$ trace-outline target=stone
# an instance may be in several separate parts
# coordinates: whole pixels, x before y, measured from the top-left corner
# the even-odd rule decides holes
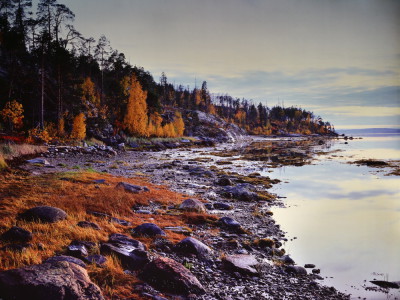
[[[259,199],[257,193],[249,191],[246,187],[241,185],[236,185],[238,186],[230,187],[225,187],[225,189],[224,194],[229,197],[232,198],[242,201],[250,202],[251,201],[255,201]]]
[[[305,268],[301,266],[295,266],[289,265],[291,266],[286,266],[285,270],[288,274],[289,273],[293,274],[297,276],[302,276],[307,275],[307,272]]]
[[[126,235],[115,233],[113,235],[112,233],[109,237],[108,243],[115,244],[125,245],[135,247],[133,248],[139,249],[145,251],[147,250],[145,245],[139,241],[133,239]]]
[[[179,209],[187,211],[197,212],[201,213],[205,213],[206,211],[206,209],[203,203],[200,201],[196,199],[186,199],[180,204]]]
[[[87,221],[81,221],[77,223],[77,226],[84,228],[91,228],[97,230],[101,230],[101,229],[96,223]]]
[[[400,281],[393,282],[378,280],[372,280],[374,281],[369,281],[372,283],[376,285],[377,285],[382,288],[386,288],[399,289],[400,287]]]
[[[32,240],[33,236],[31,232],[22,228],[17,226],[13,226],[8,230],[1,235],[0,238],[5,241],[15,242],[26,243]]]
[[[112,218],[111,216],[110,221],[124,226],[131,226],[131,222],[130,222],[126,220],[120,219],[113,217]]]
[[[206,245],[200,241],[196,239],[191,237],[187,237],[175,245],[174,250],[181,253],[186,254],[193,254],[199,257],[204,257],[208,256],[212,254],[212,250]]]
[[[23,300],[27,299],[34,300],[41,300],[45,299],[60,300],[72,299],[81,300],[103,300],[104,298],[98,286],[91,281],[86,270],[78,265],[64,261],[55,261],[11,270],[0,272],[0,298],[5,299]]]
[[[241,229],[241,225],[235,220],[229,217],[223,217],[218,220],[218,224],[222,227],[232,231],[238,231]]]
[[[217,181],[217,185],[224,186],[232,186],[233,184],[231,179],[227,177],[223,177],[221,178]]]
[[[321,270],[320,272],[320,269],[312,269],[312,273],[315,274],[320,274]]]
[[[232,206],[226,203],[218,202],[217,202],[213,204],[214,209],[221,210],[232,210],[233,208]]]
[[[192,232],[189,228],[181,226],[168,226],[163,228],[165,229],[163,230],[168,230],[173,232],[181,234],[190,235]]]
[[[80,259],[71,256],[61,255],[59,256],[55,256],[51,257],[46,260],[45,259],[45,263],[63,262],[67,262],[76,264],[83,268],[86,268],[86,264]]]
[[[295,261],[288,255],[284,255],[280,258],[280,262],[281,261],[285,264],[295,264]]]
[[[88,256],[88,251],[84,244],[72,244],[67,247],[67,254],[74,257],[81,258]]]
[[[150,190],[145,186],[140,186],[131,184],[124,182],[119,182],[116,187],[117,188],[121,188],[128,192],[136,194],[144,192],[149,192]]]
[[[32,164],[41,164],[45,166],[51,165],[50,164],[46,159],[40,158],[35,158],[33,159],[28,160],[25,162]]]
[[[135,236],[146,236],[151,237],[159,235],[164,236],[166,236],[166,233],[159,227],[155,224],[151,223],[144,223],[132,229],[131,233]]]
[[[254,267],[258,265],[259,263],[253,255],[239,254],[235,255],[228,255],[223,258],[223,261],[225,268],[233,272],[238,272],[242,274],[249,275],[260,275]]]
[[[54,223],[63,220],[67,218],[67,213],[63,210],[55,207],[47,206],[37,206],[26,211],[18,216],[22,219],[28,221],[39,221],[45,223]]]
[[[190,294],[195,294],[197,295],[205,293],[205,289],[194,275],[186,268],[181,264],[170,258],[164,257],[160,257],[145,266],[142,273],[140,274],[140,278],[161,291],[176,294],[181,294],[186,296]]]
[[[107,258],[102,255],[96,254],[94,255],[90,255],[84,258],[84,262],[85,261],[90,264],[90,263],[94,263],[98,266],[102,266],[106,263],[107,259]]]
[[[147,252],[141,249],[136,248],[130,245],[117,244],[105,243],[101,244],[100,252],[104,255],[114,255],[120,260],[123,267],[133,271],[140,269],[146,265],[150,260]]]
[[[304,268],[312,268],[310,269],[315,268],[315,265],[313,264],[306,264],[305,263]]]

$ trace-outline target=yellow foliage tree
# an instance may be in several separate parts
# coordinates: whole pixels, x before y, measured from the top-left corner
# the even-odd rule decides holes
[[[182,118],[182,116],[180,112],[176,112],[175,114],[175,118],[173,122],[173,125],[175,129],[176,136],[183,136],[185,127],[184,122]]]
[[[146,100],[147,96],[147,92],[142,90],[142,88],[140,84],[134,75],[131,78],[131,83],[129,91],[129,95],[126,112],[124,117],[123,124],[124,127],[130,134],[138,136],[148,136],[148,126],[147,105]]]
[[[79,140],[83,140],[86,136],[86,127],[85,116],[83,113],[79,113],[74,119],[73,122],[73,126],[71,134],[71,138]]]
[[[82,94],[81,95],[81,100],[84,107],[89,117],[93,117],[97,116],[100,103],[100,99],[97,93],[96,92],[95,84],[93,82],[90,77],[86,77],[81,85]]]
[[[176,130],[175,132],[175,128],[173,124],[174,123],[168,123],[163,126],[163,136],[166,137],[176,137],[177,135]]]
[[[57,127],[58,134],[61,138],[62,137],[65,135],[65,122],[64,117],[61,117],[58,122]]]
[[[22,104],[21,104],[15,100],[6,103],[5,107],[0,112],[1,115],[5,123],[6,122],[9,126],[11,131],[22,127],[23,123],[22,121],[24,117],[23,115],[24,111]]]
[[[162,124],[163,119],[159,113],[157,112],[155,112],[150,115],[149,130],[149,135],[159,137],[164,136],[163,128],[161,124]]]

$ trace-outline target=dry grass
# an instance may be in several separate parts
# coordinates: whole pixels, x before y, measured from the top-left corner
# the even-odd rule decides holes
[[[213,221],[216,217],[210,217],[206,215],[182,214],[171,215],[162,210],[162,214],[152,215],[135,214],[131,208],[136,205],[147,205],[151,203],[158,203],[162,206],[175,205],[179,204],[186,198],[182,195],[171,191],[165,187],[154,185],[138,178],[132,179],[117,177],[107,174],[84,172],[74,172],[58,174],[48,174],[35,177],[19,172],[12,171],[0,174],[0,234],[15,224],[34,233],[31,247],[21,253],[0,250],[0,271],[39,263],[57,253],[62,253],[72,240],[79,240],[97,242],[106,241],[110,233],[118,233],[129,234],[129,229],[146,222],[153,222],[162,228],[166,226],[185,226],[187,222],[192,223]],[[115,258],[110,258],[105,268],[89,267],[91,277],[101,286],[106,297],[110,299],[119,299],[133,296],[133,283],[139,281],[135,276],[125,274]],[[68,219],[52,224],[22,221],[17,218],[18,214],[37,205],[47,205],[57,207],[67,211]],[[132,194],[114,187],[121,181],[147,186],[151,191],[140,194]],[[129,228],[115,223],[110,223],[107,219],[96,217],[87,213],[88,210],[110,214],[114,217],[130,221],[133,225]],[[80,221],[84,220],[97,223],[103,230],[98,231],[88,228],[82,228],[75,225]],[[186,237],[182,234],[178,234],[168,231],[167,238],[174,243]],[[136,238],[150,247],[152,243],[152,238]],[[95,179],[106,179],[106,184],[94,184]],[[97,246],[92,252],[98,254],[99,250]],[[38,243],[43,245],[44,249],[39,250]],[[4,246],[5,242],[0,241],[0,248]]]
[[[37,154],[47,151],[47,147],[43,146],[39,146],[28,144],[17,144],[1,143],[0,146],[0,157],[2,156],[4,160],[10,160],[14,158],[26,155]]]
[[[7,163],[6,163],[4,158],[3,155],[0,154],[0,171],[8,167]]]

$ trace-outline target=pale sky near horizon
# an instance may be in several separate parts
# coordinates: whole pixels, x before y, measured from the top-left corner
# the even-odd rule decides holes
[[[60,0],[76,14],[74,25],[86,37],[94,36],[97,40],[102,33],[111,41],[111,46],[125,54],[131,64],[144,67],[158,81],[162,71],[166,73],[169,82],[193,88],[196,80],[198,86],[206,79],[211,93],[227,93],[235,97],[243,97],[272,106],[279,103],[288,106],[295,105],[313,111],[339,128],[358,127],[400,127],[400,0],[143,0]]]

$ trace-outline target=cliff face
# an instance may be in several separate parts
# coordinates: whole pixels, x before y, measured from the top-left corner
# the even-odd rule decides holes
[[[214,115],[205,113],[200,111],[187,111],[184,113],[185,131],[185,135],[190,136],[194,136],[202,138],[208,138],[213,140],[216,142],[234,142],[243,136],[247,134],[245,130],[238,127],[237,125],[228,123],[222,119]]]

